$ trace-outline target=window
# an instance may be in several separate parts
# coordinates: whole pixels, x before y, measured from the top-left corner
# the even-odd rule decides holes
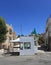
[[[24,49],[31,49],[31,43],[29,42],[24,42]]]
[[[14,43],[14,48],[19,48],[17,49],[23,50],[23,43]]]
[[[23,43],[21,43],[20,46],[20,50],[23,50]]]
[[[12,34],[12,29],[9,29],[9,34]]]
[[[11,36],[10,38],[9,36],[9,40],[12,40]]]

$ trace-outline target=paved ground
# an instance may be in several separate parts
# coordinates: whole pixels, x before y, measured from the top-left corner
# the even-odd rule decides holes
[[[51,65],[51,53],[42,53],[44,54],[40,54],[32,56],[12,56],[4,57],[0,57],[0,65]]]

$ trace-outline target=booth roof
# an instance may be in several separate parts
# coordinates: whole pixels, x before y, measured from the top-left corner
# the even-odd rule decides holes
[[[20,39],[21,38],[18,38],[14,40],[10,40],[11,44],[13,42],[21,42]]]

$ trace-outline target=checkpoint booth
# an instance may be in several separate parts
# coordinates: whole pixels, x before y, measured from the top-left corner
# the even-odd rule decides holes
[[[33,36],[22,36],[14,40],[10,40],[10,44],[14,44],[13,49],[12,47],[12,51],[11,49],[10,52],[19,53],[19,55],[35,55],[33,54],[37,53],[38,48],[37,47],[36,45],[35,47],[34,38]]]

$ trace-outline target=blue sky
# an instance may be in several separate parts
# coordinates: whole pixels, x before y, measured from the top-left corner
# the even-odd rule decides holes
[[[21,34],[21,24],[22,26],[22,33],[26,35],[30,34],[35,27],[37,32],[37,33],[41,33],[45,32],[46,22],[46,21],[48,17],[51,13],[51,0],[0,0],[0,17],[1,15],[4,19],[5,17],[6,23],[11,24],[12,24],[13,28],[16,33],[17,34]]]

